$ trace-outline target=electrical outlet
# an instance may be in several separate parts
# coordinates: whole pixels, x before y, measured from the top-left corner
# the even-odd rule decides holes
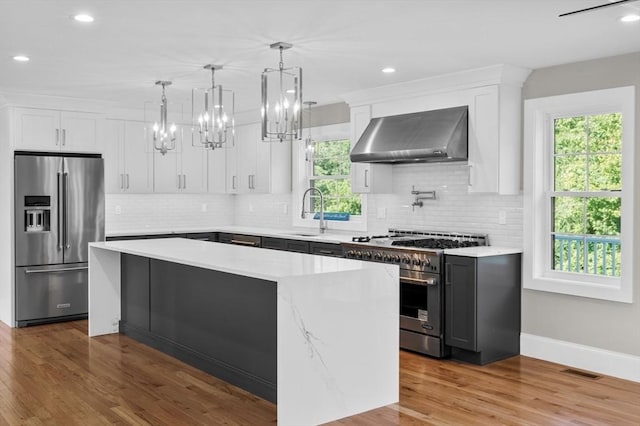
[[[120,215],[122,212],[121,206],[120,205],[116,205],[115,208],[115,213],[116,215]]]
[[[207,212],[207,205],[206,203],[202,203],[201,206],[201,212]]]
[[[498,214],[498,224],[503,225],[507,224],[506,223],[506,211],[502,210],[500,210]]]

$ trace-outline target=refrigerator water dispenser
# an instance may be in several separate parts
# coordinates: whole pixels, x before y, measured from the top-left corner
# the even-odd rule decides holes
[[[25,196],[24,205],[25,209],[24,214],[24,228],[25,232],[46,232],[50,231],[51,214],[50,207],[50,196]]]

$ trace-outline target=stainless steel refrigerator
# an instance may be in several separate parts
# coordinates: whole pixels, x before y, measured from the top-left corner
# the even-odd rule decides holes
[[[48,322],[86,318],[88,309],[88,242],[104,241],[104,170],[103,159],[98,155],[67,155],[24,153],[15,154],[15,306],[16,322],[18,327]]]

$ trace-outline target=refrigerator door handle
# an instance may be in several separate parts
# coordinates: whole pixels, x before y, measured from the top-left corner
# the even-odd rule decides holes
[[[59,269],[35,269],[37,270],[25,269],[24,272],[26,274],[47,273],[67,272],[84,270],[88,269],[88,266],[84,266],[82,267],[63,268]]]
[[[61,185],[62,173],[57,171],[57,197],[59,201],[57,205],[57,244],[58,250],[63,250],[62,233],[61,225],[62,211],[62,204],[59,200],[62,200],[62,183]]]
[[[68,172],[63,172],[63,182],[64,194],[63,198],[64,202],[63,211],[63,233],[64,237],[63,242],[64,248],[67,249],[71,248],[68,239],[68,213],[67,215],[68,209],[68,185],[69,187],[68,178]]]

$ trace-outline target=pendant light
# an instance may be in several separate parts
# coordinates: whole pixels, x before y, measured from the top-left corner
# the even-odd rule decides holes
[[[318,104],[314,101],[306,101],[302,103],[308,106],[308,113],[307,117],[308,121],[308,130],[307,137],[305,140],[305,159],[307,162],[311,162],[313,157],[314,149],[314,141],[311,136],[311,106]]]
[[[224,90],[222,86],[215,84],[215,74],[216,70],[221,70],[224,66],[209,64],[204,66],[204,69],[211,70],[211,88],[203,89],[194,88],[192,91],[192,110],[194,130],[192,133],[192,145],[202,145],[203,147],[213,149],[222,147],[225,143],[234,137],[234,119],[235,95],[233,91],[229,90]]]
[[[292,44],[284,42],[278,42],[270,45],[270,49],[278,49],[280,56],[279,69],[265,68],[262,74],[262,105],[261,109],[262,119],[262,140],[268,142],[301,139],[302,119],[301,115],[302,93],[302,69],[298,67],[285,68],[283,61],[283,51],[291,48]]]
[[[163,156],[170,150],[174,150],[176,146],[175,140],[177,127],[174,123],[169,124],[167,120],[167,100],[165,94],[165,87],[171,85],[172,81],[156,81],[156,85],[162,85],[162,93],[160,109],[160,122],[154,122],[152,129],[153,133],[154,149],[159,150]]]

